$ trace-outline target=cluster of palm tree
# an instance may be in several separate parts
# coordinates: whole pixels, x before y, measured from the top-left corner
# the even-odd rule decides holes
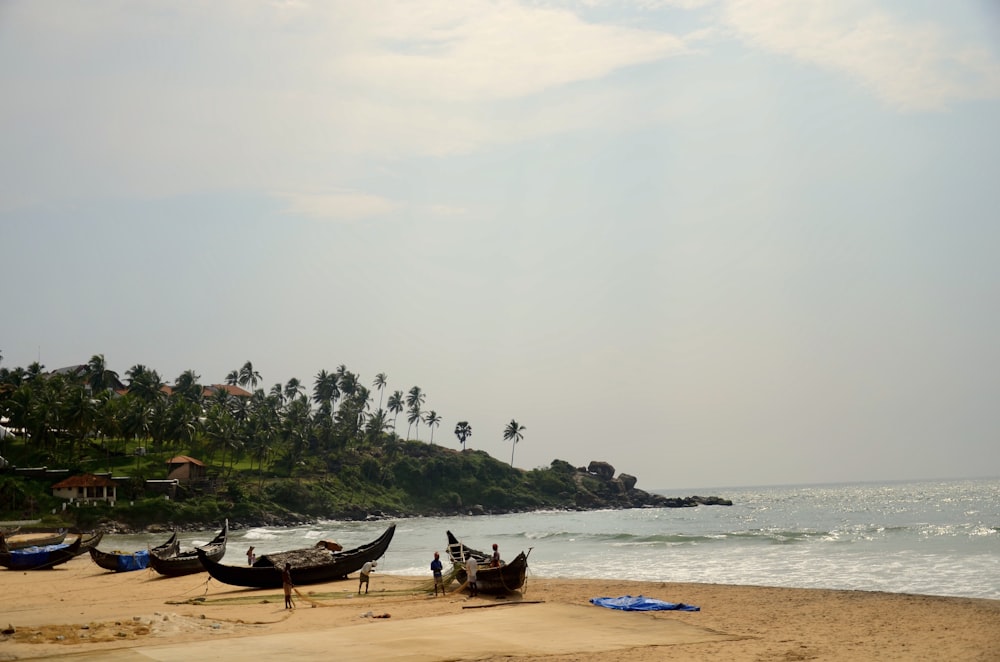
[[[386,373],[377,374],[371,386],[379,392],[378,407],[372,412],[372,395],[359,376],[341,365],[334,371],[321,370],[315,377],[311,396],[297,377],[267,389],[260,388],[261,376],[250,361],[227,375],[224,384],[203,385],[194,370],[185,370],[169,386],[156,371],[138,363],[126,371],[124,380],[108,368],[103,355],[97,354],[83,366],[49,373],[38,363],[11,370],[0,368],[0,415],[8,420],[8,426],[27,432],[36,451],[55,460],[71,461],[82,456],[88,445],[97,445],[108,454],[123,455],[138,446],[157,452],[188,448],[230,467],[246,458],[262,473],[266,464],[284,466],[289,473],[308,456],[338,451],[351,447],[392,443],[399,439],[395,432],[398,414],[407,411],[407,440],[413,427],[418,441],[421,422],[430,429],[430,444],[443,418],[434,410],[423,411],[426,395],[419,386],[391,393],[382,409],[384,391],[389,387]],[[460,421],[454,430],[463,450],[473,430],[467,421]],[[512,420],[504,434],[504,440],[520,441],[524,428]]]

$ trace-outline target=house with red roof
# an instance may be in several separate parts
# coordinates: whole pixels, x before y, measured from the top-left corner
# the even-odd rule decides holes
[[[91,474],[82,474],[67,478],[53,485],[52,490],[53,496],[69,500],[84,501],[104,501],[113,502],[117,500],[116,483],[112,480],[104,476],[98,476]]]
[[[167,479],[175,479],[181,482],[186,482],[202,480],[206,478],[207,473],[206,466],[200,461],[194,458],[187,456],[177,456],[167,460],[168,468]]]

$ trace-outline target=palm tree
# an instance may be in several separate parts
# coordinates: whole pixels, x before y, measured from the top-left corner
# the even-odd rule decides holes
[[[292,377],[287,382],[284,389],[284,397],[287,402],[291,402],[297,399],[305,391],[299,379]]]
[[[178,395],[194,403],[200,403],[203,396],[203,387],[198,383],[200,376],[190,369],[183,372],[176,380],[173,390],[174,394]]]
[[[415,423],[417,426],[417,440],[419,440],[419,424],[421,420],[421,411],[419,405],[414,406],[409,408],[407,420],[409,424],[408,428],[407,439],[409,439],[409,430]]]
[[[433,438],[434,428],[440,425],[442,418],[433,409],[424,416],[424,423],[431,429],[431,437],[430,442],[433,446]]]
[[[387,412],[380,408],[368,418],[366,429],[366,433],[371,440],[377,440],[390,433],[393,428],[387,417]]]
[[[419,439],[419,432],[420,412],[421,407],[425,400],[425,395],[419,386],[412,386],[405,398],[406,405],[409,409],[409,416],[408,420],[411,425],[415,422],[417,425],[417,439]],[[409,438],[409,427],[408,429],[407,438]],[[416,416],[414,419],[414,412],[416,412]]]
[[[339,389],[337,385],[338,377],[324,369],[315,376],[313,392],[313,401],[318,405],[325,406],[332,412],[336,400],[339,396]]]
[[[238,370],[231,370],[227,375],[225,379],[225,384],[232,386],[238,386],[240,377]]]
[[[105,390],[109,388],[118,381],[118,374],[112,371],[107,368],[103,354],[95,354],[91,358],[86,367],[84,372],[87,383],[93,393],[97,393]]]
[[[387,375],[384,373],[378,373],[373,382],[373,386],[380,392],[379,410],[383,409],[382,408],[382,401],[383,391],[387,384]]]
[[[151,402],[155,401],[164,395],[163,388],[164,384],[157,371],[148,369],[143,364],[138,364],[126,371],[126,375],[129,379],[128,390],[128,394],[132,395],[146,402]]]
[[[514,455],[514,450],[517,444],[523,437],[522,431],[526,429],[525,426],[518,424],[516,420],[512,419],[505,429],[503,436],[504,440],[512,440],[512,452],[511,467],[513,467]]]
[[[404,408],[404,395],[402,391],[397,390],[391,394],[387,402],[387,409],[394,414],[393,423],[393,428],[395,431],[397,416]]]
[[[457,424],[454,432],[462,445],[462,450],[465,451],[465,444],[468,437],[472,436],[472,429],[470,425],[467,421],[461,421]]]
[[[239,377],[238,384],[243,387],[250,385],[252,391],[256,389],[261,377],[260,373],[254,369],[252,363],[248,359],[239,371]]]

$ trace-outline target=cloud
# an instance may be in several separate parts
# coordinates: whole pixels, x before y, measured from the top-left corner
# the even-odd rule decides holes
[[[471,152],[489,146],[543,135],[633,121],[635,113],[608,115],[636,91],[612,81],[613,73],[686,53],[684,39],[664,31],[585,21],[574,11],[499,1],[339,3],[151,2],[138,5],[109,0],[87,4],[59,3],[59,12],[32,2],[13,2],[0,25],[0,76],[6,92],[0,121],[23,129],[0,137],[0,199],[18,193],[23,202],[52,198],[51,181],[60,181],[59,197],[158,196],[205,190],[313,191],[287,198],[292,210],[319,217],[354,217],[384,213],[372,200],[316,195],[316,191],[365,189],[352,178],[371,162]],[[582,102],[565,112],[567,98]]]
[[[391,89],[395,96],[453,102],[472,102],[523,97],[576,82],[601,78],[616,70],[685,53],[684,40],[669,33],[586,22],[570,11],[525,6],[510,2],[449,4],[447,10],[414,12],[412,3],[378,12],[378,20],[369,24],[370,48],[351,53],[333,63],[340,77],[372,89]]]
[[[395,211],[400,205],[390,200],[376,195],[357,192],[344,191],[331,193],[281,193],[275,194],[287,202],[285,213],[294,214],[316,219],[326,219],[348,221],[355,221],[371,217],[381,216]]]
[[[887,105],[903,111],[939,111],[956,102],[1000,97],[1000,62],[984,48],[964,45],[958,35],[949,32],[936,23],[906,21],[887,12],[873,8],[870,2],[811,0],[732,0],[723,7],[722,20],[745,41],[759,48],[792,57],[851,77],[870,90]]]

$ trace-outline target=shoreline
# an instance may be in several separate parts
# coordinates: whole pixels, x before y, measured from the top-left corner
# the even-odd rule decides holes
[[[820,659],[824,660],[885,659],[994,659],[1000,644],[1000,600],[838,590],[595,579],[553,579],[529,576],[523,592],[504,598],[453,592],[441,598],[431,595],[428,578],[373,573],[369,595],[357,596],[357,576],[336,582],[298,587],[295,610],[285,610],[280,590],[243,589],[218,583],[205,573],[168,579],[149,571],[106,573],[86,557],[80,557],[52,570],[27,572],[0,571],[0,584],[8,597],[2,627],[16,632],[0,635],[0,660],[64,658],[118,660],[181,660],[204,654],[222,660],[254,655],[259,659],[325,652],[354,660],[380,660],[405,655],[407,660],[574,660],[605,662],[610,657],[650,662],[670,656],[688,660]],[[590,605],[589,598],[639,595],[699,606],[699,612],[620,612]]]

